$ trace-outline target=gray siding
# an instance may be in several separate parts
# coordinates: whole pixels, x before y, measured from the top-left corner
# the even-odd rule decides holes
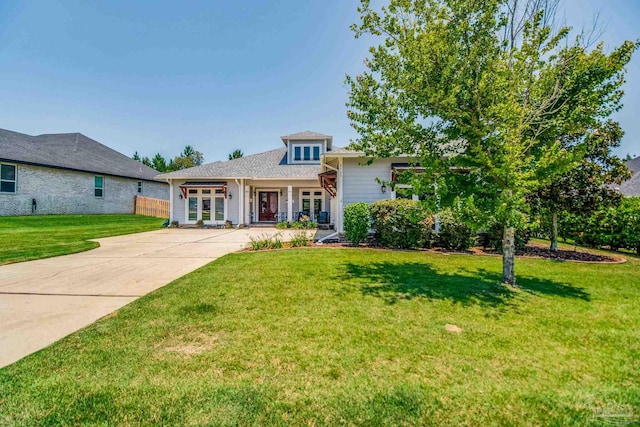
[[[381,184],[376,181],[377,178],[383,181],[389,181],[391,178],[391,167],[392,159],[382,159],[374,161],[371,165],[365,165],[363,159],[345,158],[343,165],[343,196],[342,198],[343,206],[356,202],[361,202],[372,203],[378,200],[387,199],[391,198],[391,190],[388,185],[386,193],[381,193]]]
[[[0,194],[0,216],[32,215],[32,199],[36,200],[37,207],[34,213],[39,215],[58,214],[99,214],[134,213],[134,197],[137,193],[139,179],[130,179],[104,175],[104,198],[94,198],[94,178],[96,174],[63,170],[59,169],[18,164],[17,169],[17,190],[15,194]],[[168,184],[143,181],[143,196],[165,199],[169,198]]]

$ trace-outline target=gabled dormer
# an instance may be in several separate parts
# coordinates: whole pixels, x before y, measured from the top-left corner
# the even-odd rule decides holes
[[[332,136],[309,131],[306,131],[280,137],[287,148],[287,164],[320,164],[320,159],[323,154],[331,150],[332,144]]]

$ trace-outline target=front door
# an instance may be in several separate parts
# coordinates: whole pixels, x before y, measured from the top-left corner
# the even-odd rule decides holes
[[[259,207],[258,220],[261,222],[265,221],[268,222],[274,222],[277,220],[278,208],[278,192],[260,191],[259,194]]]

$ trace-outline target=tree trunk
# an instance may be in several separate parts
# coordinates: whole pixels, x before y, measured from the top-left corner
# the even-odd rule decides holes
[[[556,252],[558,251],[558,216],[557,211],[554,210],[552,213],[552,222],[551,237],[551,241],[550,250]]]
[[[515,257],[515,228],[511,226],[505,226],[503,238],[503,271],[502,282],[509,285],[515,286],[516,284],[514,267]]]

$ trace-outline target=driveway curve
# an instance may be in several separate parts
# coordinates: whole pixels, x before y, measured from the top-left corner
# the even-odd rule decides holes
[[[38,350],[116,310],[142,296],[228,253],[238,251],[246,246],[252,236],[277,233],[275,229],[255,228],[251,229],[170,229],[99,239],[100,247],[86,252],[39,260],[0,266],[0,368],[16,361]]]

